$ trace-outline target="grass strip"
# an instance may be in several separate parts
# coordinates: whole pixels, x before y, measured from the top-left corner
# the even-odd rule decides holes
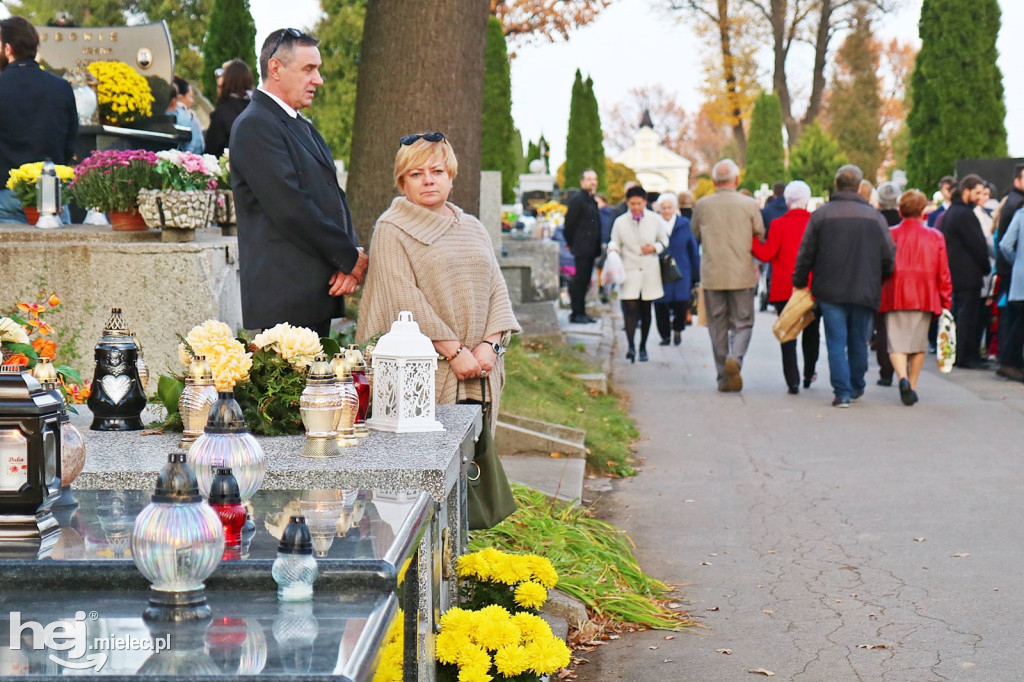
[[[549,559],[559,574],[558,588],[584,603],[596,614],[624,624],[635,624],[659,630],[680,630],[693,624],[686,614],[669,609],[666,605],[673,588],[643,573],[633,553],[632,543],[624,532],[612,525],[594,518],[586,508],[552,501],[544,494],[524,486],[512,485],[519,511],[493,529],[473,532],[470,543],[470,552],[490,546],[512,552],[536,553]]]
[[[585,386],[575,375],[596,371],[577,352],[567,347],[536,342],[523,343],[516,337],[505,356],[506,381],[501,398],[501,409],[512,414],[586,430],[587,468],[598,473],[620,477],[635,475],[631,445],[639,436],[634,422],[628,415],[624,401],[614,394],[602,394]]]

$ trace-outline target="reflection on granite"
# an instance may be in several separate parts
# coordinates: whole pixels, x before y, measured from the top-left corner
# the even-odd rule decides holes
[[[265,454],[266,474],[261,490],[368,488],[380,490],[426,490],[436,502],[443,502],[457,479],[460,465],[458,458],[460,444],[475,433],[480,417],[480,407],[469,405],[437,405],[436,416],[445,428],[444,432],[399,434],[374,431],[356,447],[343,449],[343,457],[326,459],[304,458],[300,456],[305,442],[305,436],[258,437]],[[108,433],[88,430],[93,416],[84,406],[76,406],[79,413],[71,418],[85,436],[87,452],[85,468],[74,484],[75,494],[83,490],[151,490],[168,453],[176,450],[181,434],[174,432],[145,435],[148,431]]]
[[[351,681],[370,680],[385,634],[397,611],[397,597],[383,592],[363,592],[357,597],[336,594],[300,606],[279,604],[273,592],[208,593],[213,619],[185,624],[148,624],[140,617],[148,599],[148,590],[110,593],[62,591],[58,587],[46,594],[5,594],[0,609],[0,677],[17,676],[32,679],[66,679],[68,674],[98,676],[113,681],[141,675],[151,679],[190,679],[200,675],[233,679],[257,675],[262,679],[286,679]],[[82,633],[81,648],[49,648],[35,649],[30,621],[46,626],[60,620]],[[12,620],[16,617],[22,626],[19,638],[12,642]]]

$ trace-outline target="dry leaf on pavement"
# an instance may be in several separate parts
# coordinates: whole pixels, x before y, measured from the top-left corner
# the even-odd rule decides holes
[[[715,652],[727,655],[731,655],[733,653],[731,649],[719,649]]]
[[[752,673],[759,674],[767,676],[773,676],[776,674],[763,668],[759,668],[757,669],[748,669],[747,673]]]
[[[952,558],[965,558],[970,556],[970,553],[958,553],[952,555],[951,554]]]
[[[871,650],[872,649],[886,649],[889,647],[885,644],[861,644],[856,646],[858,648]]]

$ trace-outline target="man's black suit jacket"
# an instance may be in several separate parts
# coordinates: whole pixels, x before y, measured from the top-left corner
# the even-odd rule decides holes
[[[0,189],[5,187],[11,169],[26,163],[40,162],[49,157],[56,164],[68,165],[72,163],[79,125],[77,109],[72,89],[69,83],[54,75],[43,71],[34,59],[21,59],[11,62],[0,74]]]
[[[312,326],[343,315],[343,298],[329,296],[329,279],[338,269],[348,274],[358,261],[357,241],[344,192],[338,184],[335,166],[327,145],[311,124],[301,118],[295,119],[263,91],[256,90],[249,105],[234,122],[229,143],[232,185],[237,215],[243,325],[249,329],[266,329],[284,321],[297,326]]]

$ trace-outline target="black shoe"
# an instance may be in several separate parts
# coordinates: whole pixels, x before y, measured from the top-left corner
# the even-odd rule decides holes
[[[1015,381],[1020,381],[1024,380],[1024,370],[1013,366],[1001,365],[995,372],[998,376]]]
[[[817,375],[815,374],[809,378],[805,378],[803,382],[803,386],[805,389],[809,389],[812,383],[817,379]]]
[[[918,395],[915,391],[911,390],[911,394],[912,402],[911,404],[915,404],[919,401]]]
[[[648,357],[647,353],[645,349],[641,349],[639,352],[639,361],[642,362],[646,362],[648,361]]]
[[[877,385],[887,387],[892,386],[893,378],[891,376],[887,378],[881,377],[876,381]]]
[[[671,342],[669,338],[664,338],[659,342],[659,346],[669,346]]]
[[[798,385],[792,385],[788,387],[788,393],[792,395],[795,395],[799,393],[799,389]]]
[[[909,406],[913,405],[915,401],[914,393],[911,389],[908,379],[900,379],[899,386],[900,398],[904,405]]]
[[[635,352],[632,348],[628,350],[626,354],[626,358],[631,362],[635,362]]]
[[[992,368],[987,361],[977,360],[969,361],[961,363],[955,363],[954,366],[961,369],[978,370],[988,370]]]
[[[850,408],[850,399],[846,398],[841,398],[837,396],[832,400],[832,407],[845,408]]]
[[[678,346],[679,345],[681,344],[681,332],[679,331],[675,331],[673,336],[673,340],[674,344]]]
[[[569,317],[569,323],[580,324],[584,324],[595,323],[598,321],[596,319],[592,318],[585,314],[579,315],[574,314]]]
[[[937,354],[937,349],[935,345],[929,345],[928,348],[928,353],[933,355]]]

